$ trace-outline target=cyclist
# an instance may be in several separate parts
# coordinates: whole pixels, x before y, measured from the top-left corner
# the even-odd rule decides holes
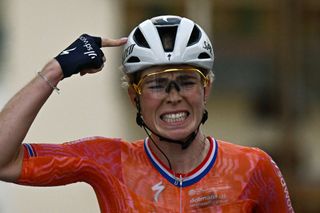
[[[101,212],[279,212],[293,212],[287,187],[278,167],[267,154],[259,149],[241,146],[215,139],[214,137],[205,135],[200,126],[206,122],[208,116],[206,105],[212,85],[214,76],[212,70],[214,58],[213,47],[204,30],[190,19],[177,16],[158,16],[140,23],[130,34],[127,39],[103,39],[84,34],[47,64],[38,75],[9,101],[0,114],[0,179],[25,185],[52,186],[68,184],[81,181],[90,184],[96,193]],[[123,56],[123,69],[130,99],[137,109],[137,124],[146,131],[147,137],[143,140],[129,142],[124,140],[99,137],[91,137],[60,144],[30,144],[22,142],[38,112],[61,80],[78,73],[82,75],[98,72],[102,69],[105,59],[100,48],[125,45]]]

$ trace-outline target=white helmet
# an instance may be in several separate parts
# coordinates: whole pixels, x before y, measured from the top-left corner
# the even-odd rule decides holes
[[[151,66],[159,65],[182,64],[186,64],[191,65],[208,70],[212,70],[214,58],[213,48],[207,35],[201,27],[189,19],[170,15],[165,15],[152,18],[140,23],[130,34],[127,42],[124,48],[122,63],[125,74],[131,74]]]

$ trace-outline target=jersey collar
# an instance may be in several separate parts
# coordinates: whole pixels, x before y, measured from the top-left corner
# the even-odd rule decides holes
[[[216,141],[216,140],[211,137],[208,137],[208,138],[210,142],[210,147],[206,157],[200,165],[192,171],[186,175],[184,174],[174,174],[172,170],[171,170],[158,159],[155,155],[150,148],[148,137],[144,140],[144,145],[145,151],[149,159],[158,172],[171,183],[174,185],[184,187],[189,186],[201,180],[210,170],[213,166],[217,156],[218,145]]]

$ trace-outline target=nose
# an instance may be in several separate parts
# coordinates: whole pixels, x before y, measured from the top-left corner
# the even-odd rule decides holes
[[[180,92],[180,88],[178,84],[174,81],[170,81],[168,85],[165,90],[166,93],[170,93],[170,92],[172,88],[176,89],[177,92]]]
[[[168,85],[166,89],[167,90],[165,90],[168,95],[167,96],[167,100],[166,98],[167,103],[176,104],[180,102],[181,102],[181,97],[180,93],[179,93],[181,89],[180,88],[178,84],[176,82],[172,81],[168,84]]]

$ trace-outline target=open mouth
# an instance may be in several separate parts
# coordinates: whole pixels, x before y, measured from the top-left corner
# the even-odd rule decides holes
[[[187,112],[177,112],[175,113],[167,113],[160,116],[160,118],[164,121],[168,123],[174,123],[181,122],[185,120],[186,120],[189,115],[189,113]]]

